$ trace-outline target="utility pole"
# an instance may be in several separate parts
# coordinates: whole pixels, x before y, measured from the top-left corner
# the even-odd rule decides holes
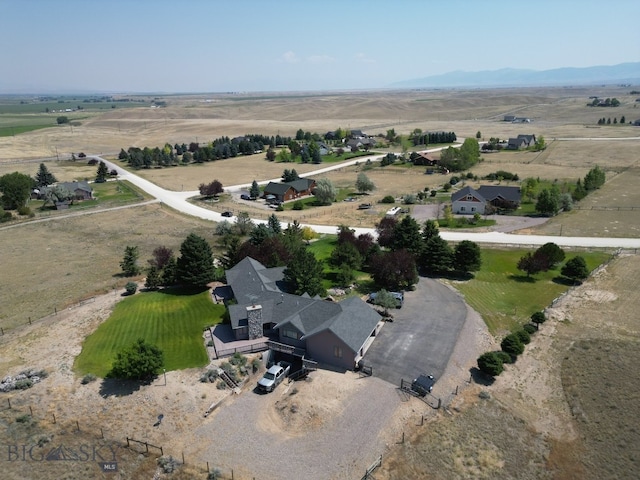
[[[58,162],[59,160],[59,156],[57,146],[55,148],[56,152],[56,156]]]

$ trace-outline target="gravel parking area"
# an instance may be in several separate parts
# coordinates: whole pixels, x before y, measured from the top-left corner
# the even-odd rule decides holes
[[[373,377],[359,377],[353,372],[341,373],[317,371],[311,374],[310,380],[280,385],[272,394],[262,395],[252,391],[246,391],[208,419],[195,431],[194,440],[200,445],[208,445],[201,452],[202,460],[227,472],[232,468],[237,478],[325,480],[335,478],[358,478],[384,449],[385,441],[381,433],[394,419],[394,414],[402,399],[393,385]],[[329,407],[323,412],[323,403]]]

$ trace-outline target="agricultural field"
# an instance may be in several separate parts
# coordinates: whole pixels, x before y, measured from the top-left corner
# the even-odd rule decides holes
[[[524,132],[544,136],[549,146],[544,152],[503,152],[487,155],[471,172],[480,177],[500,169],[549,181],[574,182],[596,164],[604,169],[608,180],[601,189],[588,195],[574,210],[520,232],[570,236],[638,236],[637,206],[640,200],[640,170],[637,157],[639,128],[626,125],[596,127],[597,119],[614,112],[584,107],[589,94],[619,98],[623,104],[614,113],[630,120],[640,116],[625,87],[582,87],[571,89],[509,89],[458,91],[426,91],[229,97],[222,95],[162,96],[163,108],[140,107],[78,112],[80,125],[46,128],[0,137],[0,176],[17,170],[35,176],[40,160],[48,157],[47,168],[62,181],[94,177],[96,167],[69,161],[72,151],[116,156],[121,148],[208,141],[218,137],[254,133],[292,135],[300,128],[321,133],[341,127],[377,134],[392,128],[403,134],[415,129],[455,131],[459,138],[474,136],[507,138]],[[167,386],[160,380],[138,391],[96,383],[80,385],[80,373],[92,371],[95,358],[104,368],[116,345],[94,339],[126,337],[116,331],[117,304],[126,282],[118,268],[126,246],[138,245],[142,266],[160,244],[177,251],[190,231],[208,239],[217,254],[221,251],[211,223],[185,217],[158,203],[36,223],[0,226],[0,262],[7,281],[0,290],[1,372],[15,373],[25,368],[48,367],[53,378],[11,397],[14,410],[0,409],[0,425],[13,442],[37,442],[44,437],[71,441],[74,420],[80,418],[78,437],[89,443],[98,440],[102,427],[104,439],[122,444],[126,434],[170,447],[171,454],[203,455],[203,447],[192,447],[193,432],[202,424],[202,412],[225,395],[198,380],[202,368],[167,371]],[[638,459],[637,391],[638,295],[633,280],[640,275],[638,256],[619,257],[547,310],[550,316],[521,357],[491,384],[470,383],[444,412],[425,411],[425,427],[406,428],[407,442],[399,446],[389,439],[382,466],[374,478],[632,478]],[[441,187],[452,175],[426,175],[423,167],[397,166],[365,169],[363,164],[323,174],[357,201],[277,213],[283,221],[373,227],[389,206],[376,203],[387,194],[396,197]],[[537,275],[531,284],[514,267],[521,252],[486,252],[484,269],[466,284],[452,283],[483,316],[492,334],[500,334],[525,321],[532,310],[543,308],[568,287],[554,282],[557,272]],[[308,173],[315,165],[269,163],[262,154],[204,164],[136,172],[166,189],[187,191],[218,178],[225,186],[279,177],[285,167]],[[124,449],[121,474],[149,478],[156,469],[153,463]],[[215,210],[249,211],[252,217],[266,219],[273,211],[223,195]],[[18,117],[34,126],[50,114],[0,111],[0,132]],[[139,301],[146,311],[135,318],[141,332],[154,317],[153,294],[140,293],[128,300]],[[352,185],[363,170],[378,187],[369,196],[357,196]],[[34,465],[8,465],[7,478],[36,477]],[[52,477],[86,478],[97,473],[88,467],[71,471],[52,471]],[[219,314],[202,313],[188,325],[195,332]],[[519,125],[501,122],[504,114],[532,117],[534,123]],[[608,257],[607,253],[579,252],[593,268]],[[99,196],[115,205],[119,194],[110,183]],[[197,358],[174,360],[170,369],[201,365]],[[331,239],[322,239],[315,246],[320,256],[328,256]],[[344,411],[344,405],[336,400],[323,415]],[[416,415],[422,404],[409,402],[402,409]],[[159,413],[165,414],[166,430],[153,427]],[[33,407],[33,421],[16,421]],[[363,201],[374,203],[372,210],[356,210]],[[205,475],[186,469],[183,478]],[[563,140],[568,138],[598,137],[606,140]],[[593,392],[593,384],[603,385],[607,392]],[[527,291],[526,299],[509,285],[513,285]],[[324,379],[304,387],[322,388]],[[466,376],[471,364],[458,365]],[[164,330],[156,323],[159,343]],[[346,384],[343,377],[334,376],[332,381]],[[81,354],[82,345],[97,344]]]

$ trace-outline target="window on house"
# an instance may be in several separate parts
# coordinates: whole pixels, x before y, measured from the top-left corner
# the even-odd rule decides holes
[[[475,206],[474,208],[473,206],[471,209],[472,212],[475,212],[476,210]]]
[[[466,207],[462,206],[460,208],[461,213],[462,211],[463,213],[466,209]]]
[[[284,337],[299,340],[300,336],[299,332],[293,329],[283,329],[282,333]]]
[[[467,195],[466,199],[467,201],[471,201],[473,200],[473,196],[471,195]]]
[[[334,356],[338,358],[342,358],[342,349],[341,347],[336,345],[335,347],[334,345]]]

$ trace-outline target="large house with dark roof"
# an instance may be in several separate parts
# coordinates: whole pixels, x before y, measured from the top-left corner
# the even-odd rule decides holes
[[[520,188],[513,186],[486,185],[480,187],[476,190],[468,186],[452,194],[452,212],[456,214],[468,214],[472,215],[476,213],[483,214],[495,209],[516,210],[521,202]]]
[[[270,199],[280,202],[283,202],[305,196],[311,195],[316,182],[312,179],[302,178],[291,182],[284,183],[274,182],[269,182],[264,189],[264,197]]]
[[[254,339],[266,336],[272,339],[268,343],[270,349],[298,357],[305,361],[309,361],[335,368],[354,370],[382,326],[382,318],[377,312],[359,298],[355,297],[339,302],[328,301],[306,295],[300,296],[287,293],[284,288],[284,267],[267,268],[256,260],[247,257],[225,273],[237,304],[228,305],[231,326],[237,340]]]
[[[507,146],[507,149],[517,150],[524,149],[535,146],[537,141],[535,135],[525,135],[521,134],[514,138],[509,138]]]

